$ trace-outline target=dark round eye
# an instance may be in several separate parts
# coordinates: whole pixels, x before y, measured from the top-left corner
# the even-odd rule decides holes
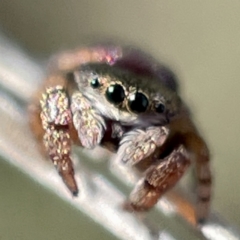
[[[163,113],[165,110],[165,108],[164,104],[160,103],[158,104],[157,104],[155,108],[156,110],[156,112],[161,113]]]
[[[149,102],[148,101],[147,97],[142,93],[140,92],[138,92],[136,93],[132,95],[131,94],[128,102],[128,103],[130,110],[135,113],[141,113],[146,111],[148,107]]]
[[[92,88],[96,88],[100,87],[100,82],[98,78],[96,77],[97,78],[93,78],[90,83],[92,87]]]
[[[110,102],[114,104],[118,104],[122,102],[123,102],[123,101],[125,97],[125,93],[123,87],[119,84],[113,84],[115,85],[111,85],[107,88],[106,93],[106,97],[108,100]]]

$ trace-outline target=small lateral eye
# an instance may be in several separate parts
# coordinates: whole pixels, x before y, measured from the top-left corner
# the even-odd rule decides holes
[[[101,85],[98,77],[96,77],[92,79],[90,83],[90,84],[92,88],[97,88],[101,86],[99,85]]]
[[[115,104],[119,104],[124,101],[125,97],[125,93],[123,87],[119,84],[113,84],[109,86],[106,91],[106,97],[109,102]]]
[[[130,95],[128,103],[130,110],[135,113],[141,113],[146,111],[148,107],[149,102],[147,97],[143,94],[144,93],[139,92],[134,93],[136,94]]]
[[[164,104],[160,103],[158,104],[157,104],[155,108],[156,110],[156,112],[161,113],[163,113],[165,110],[165,108]]]

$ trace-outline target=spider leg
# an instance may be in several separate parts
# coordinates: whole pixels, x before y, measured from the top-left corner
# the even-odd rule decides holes
[[[46,150],[42,142],[45,131],[42,127],[42,122],[40,117],[41,111],[39,100],[41,96],[42,91],[37,91],[39,92],[36,92],[31,102],[28,107],[28,116],[30,129],[38,143],[37,145],[42,155],[46,156]]]
[[[169,131],[166,127],[149,127],[145,130],[137,129],[130,131],[124,135],[122,141],[120,142],[120,146],[117,155],[117,161],[122,161],[130,165],[134,165],[145,159],[154,153],[157,148],[163,145],[163,144],[167,138]]]
[[[212,188],[212,177],[210,165],[210,154],[207,145],[203,139],[198,132],[194,124],[191,120],[188,115],[186,115],[176,121],[171,123],[171,129],[174,133],[175,137],[177,138],[179,143],[182,143],[191,157],[193,164],[195,172],[196,196],[196,220],[200,223],[204,222],[207,217],[208,217],[210,209],[211,194]]]
[[[154,206],[160,197],[177,183],[184,173],[190,163],[189,158],[185,149],[182,145],[171,152],[168,156],[163,159],[158,159],[162,146],[165,142],[169,134],[168,128],[163,126],[161,127],[149,127],[145,130],[136,129],[126,133],[120,143],[120,147],[117,154],[117,161],[122,161],[130,165],[134,165],[141,170],[146,169],[144,176],[136,185],[124,207],[128,210],[141,211],[146,210]]]
[[[181,145],[170,153],[171,154],[164,158],[153,163],[146,171],[143,178],[139,180],[139,181],[131,193],[127,202],[125,203],[124,208],[129,211],[144,211],[149,209],[155,205],[159,199],[163,194],[174,186],[180,179],[183,175],[190,164],[189,157],[184,147]]]
[[[45,131],[43,138],[43,143],[49,156],[59,173],[65,183],[75,197],[78,193],[78,189],[77,184],[74,177],[74,171],[72,162],[71,157],[71,144],[72,144],[70,135],[71,113],[69,107],[69,101],[64,87],[58,85],[54,87],[48,87],[42,96],[42,100],[40,101],[42,110],[40,115],[42,122],[42,126]]]
[[[208,215],[210,210],[211,193],[212,187],[212,177],[210,165],[210,156],[209,151],[206,144],[196,131],[187,133],[183,136],[185,143],[186,148],[189,153],[193,155],[195,166],[196,193],[197,200],[196,211],[196,217],[199,223],[204,222]]]
[[[118,59],[122,57],[122,52],[121,48],[115,46],[109,45],[100,45],[102,44],[95,46],[90,46],[76,49],[68,51],[65,51],[54,56],[52,58],[49,65],[49,69],[51,73],[56,72],[66,72],[64,73],[72,72],[76,69],[78,69],[81,65],[92,62],[98,62],[102,63],[104,62],[111,65],[115,63]]]
[[[83,147],[90,149],[91,149],[99,145],[103,137],[104,133],[106,129],[106,125],[104,120],[102,116],[93,108],[90,102],[87,98],[85,98],[81,92],[77,91],[72,94],[71,101],[71,109],[73,117],[73,124],[78,133],[78,136]]]
[[[43,144],[43,137],[45,133],[45,131],[42,126],[41,112],[42,110],[40,103],[41,98],[42,100],[42,94],[47,91],[46,90],[47,88],[52,87],[59,85],[65,87],[66,85],[66,79],[62,76],[58,74],[54,75],[52,75],[45,79],[44,83],[43,84],[39,89],[39,90],[35,92],[32,98],[28,107],[28,112],[29,122],[30,128],[32,132],[38,143],[38,147],[40,148],[40,152],[45,156],[47,156],[48,155],[46,151],[45,147]],[[73,131],[71,131],[72,138],[76,139],[75,135]],[[70,129],[73,130],[73,128]]]

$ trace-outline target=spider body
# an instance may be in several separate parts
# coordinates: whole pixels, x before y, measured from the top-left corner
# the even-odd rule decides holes
[[[91,149],[99,145],[117,153],[115,160],[135,167],[142,172],[142,177],[134,189],[125,205],[128,209],[139,211],[147,210],[156,204],[159,198],[179,181],[191,162],[195,164],[197,184],[197,201],[196,216],[199,221],[207,218],[211,193],[211,177],[208,148],[191,120],[189,112],[186,106],[179,96],[177,82],[172,72],[149,56],[139,51],[129,48],[101,45],[103,46],[89,47],[63,53],[56,57],[50,67],[50,73],[42,87],[35,95],[30,106],[30,123],[34,133],[38,140],[43,143],[42,147],[54,164],[66,185],[73,195],[77,196],[78,188],[74,176],[74,169],[71,159],[71,145],[74,144]]]

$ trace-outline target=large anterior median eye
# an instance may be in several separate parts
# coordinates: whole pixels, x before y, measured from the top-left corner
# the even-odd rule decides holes
[[[119,104],[124,101],[125,95],[125,93],[123,87],[119,84],[115,84],[111,85],[107,88],[106,93],[106,97],[108,100],[110,102],[114,104]]]
[[[148,103],[148,99],[143,93],[139,92],[137,92],[131,95],[130,96],[128,101],[128,105],[130,110],[135,113],[141,113],[146,111],[148,107],[149,101]]]

